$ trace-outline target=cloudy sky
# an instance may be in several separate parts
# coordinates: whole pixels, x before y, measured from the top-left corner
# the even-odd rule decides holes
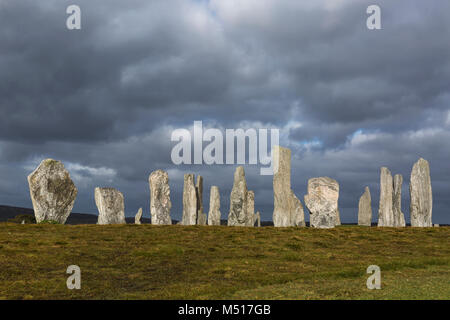
[[[375,221],[378,209],[380,167],[385,166],[404,177],[403,196],[404,212],[409,223],[409,177],[413,163],[421,156],[430,162],[434,200],[433,223],[450,223],[450,2],[446,0],[425,1],[419,0],[384,1],[340,0],[293,1],[287,0],[76,0],[0,0],[0,204],[31,207],[26,177],[45,157],[63,161],[79,190],[74,212],[98,213],[92,196],[95,186],[114,186],[124,193],[126,214],[132,216],[141,205],[149,218],[149,197],[148,176],[153,170],[162,169],[169,171],[174,219],[181,218],[183,174],[190,172],[205,176],[204,200],[208,208],[210,185],[218,185],[221,191],[222,217],[227,217],[234,166],[174,165],[170,156],[174,143],[169,139],[173,130],[179,128],[191,129],[196,119],[211,128],[279,128],[282,144],[292,149],[292,186],[298,197],[303,200],[308,178],[327,175],[339,181],[341,190],[339,202],[343,222],[356,222],[358,200],[366,185],[371,188]],[[259,166],[245,166],[248,186],[255,191],[256,209],[261,211],[263,220],[271,220],[273,208],[272,176],[259,176]],[[382,30],[368,30],[366,9],[371,3],[381,6]],[[68,30],[66,8],[72,4],[80,5],[82,30]]]

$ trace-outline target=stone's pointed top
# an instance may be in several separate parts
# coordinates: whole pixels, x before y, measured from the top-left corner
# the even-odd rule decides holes
[[[382,172],[386,172],[390,174],[391,174],[391,171],[386,167],[381,167],[380,171]]]
[[[245,173],[244,168],[243,166],[238,166],[235,171],[235,175],[234,173],[235,179],[241,177],[245,177]]]
[[[142,212],[142,208],[139,208],[139,209],[136,215],[135,216],[135,224],[141,224]]]

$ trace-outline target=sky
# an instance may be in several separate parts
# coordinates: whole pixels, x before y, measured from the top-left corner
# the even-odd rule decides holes
[[[393,174],[402,174],[404,179],[402,199],[403,211],[409,223],[409,179],[413,164],[421,157],[429,161],[433,188],[433,223],[450,223],[450,40],[450,2],[446,0],[425,1],[417,0],[382,1],[340,0],[293,1],[285,0],[217,0],[203,1],[181,0],[45,0],[0,0],[0,204],[32,208],[26,177],[47,157],[62,161],[79,189],[73,211],[97,214],[94,198],[94,187],[114,187],[124,193],[126,216],[133,216],[140,206],[144,208],[144,217],[150,217],[148,174],[157,169],[167,170],[170,180],[173,219],[181,219],[183,175],[191,172],[204,177],[204,204],[209,208],[209,189],[213,184],[220,188],[222,220],[227,218],[235,165],[175,165],[171,159],[171,133],[178,128],[192,129],[194,121],[202,121],[205,128],[227,129],[276,128],[280,130],[280,144],[292,150],[292,188],[302,203],[309,177],[330,176],[340,183],[339,206],[343,223],[357,222],[358,201],[366,186],[370,186],[374,221],[378,213],[380,167],[387,166]],[[245,165],[248,188],[255,191],[255,206],[264,220],[271,220],[273,211],[272,176],[260,176],[258,165]],[[68,30],[66,9],[71,3],[81,7],[81,30]],[[368,6],[373,4],[381,7],[381,30],[369,30],[366,25]]]

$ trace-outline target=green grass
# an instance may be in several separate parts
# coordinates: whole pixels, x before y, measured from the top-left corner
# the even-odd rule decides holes
[[[330,230],[303,228],[243,228],[235,227],[123,225],[105,226],[89,225],[79,226],[44,224],[32,225],[0,224],[0,299],[450,299],[450,228],[372,228],[352,226],[343,226]],[[382,290],[370,290],[366,289],[367,267],[373,264],[381,266]],[[73,263],[81,268],[81,290],[68,290],[66,286],[66,268]]]

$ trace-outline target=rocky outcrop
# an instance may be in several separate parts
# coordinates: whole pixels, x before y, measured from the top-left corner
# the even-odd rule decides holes
[[[47,159],[42,161],[38,167],[28,176],[30,194],[37,223],[47,220],[56,222],[61,224],[65,223],[72,210],[77,194],[77,189],[70,177],[69,173],[61,162],[51,159]]]
[[[274,206],[273,218],[274,226],[278,227],[301,226],[305,226],[303,207],[300,201],[291,189],[291,150],[280,146],[274,146],[272,153],[274,165],[276,168],[273,178]]]
[[[414,164],[411,174],[410,183],[410,197],[411,201],[410,204],[411,226],[414,227],[432,227],[432,192],[430,170],[428,161],[421,158]]]
[[[217,226],[221,224],[220,200],[220,195],[218,186],[212,186],[210,192],[210,201],[208,217],[208,225],[212,225]]]
[[[371,226],[372,217],[371,196],[369,186],[368,188],[366,185],[364,194],[360,197],[359,201],[358,210],[358,225],[363,226]]]
[[[394,223],[394,227],[405,227],[406,225],[404,215],[401,208],[401,204],[402,190],[403,179],[402,175],[398,174],[397,173],[394,177],[393,184],[393,207]]]
[[[393,199],[393,180],[392,175],[388,168],[382,166],[380,174],[380,196],[378,216],[378,227],[394,227]]]
[[[311,227],[320,228],[334,228],[338,222],[338,209],[339,185],[336,180],[326,177],[321,177],[319,178],[312,178],[308,180],[307,195],[304,196],[305,203],[310,212],[310,223]]]
[[[241,165],[235,169],[234,180],[233,186],[230,197],[230,211],[228,217],[228,226],[248,226],[252,224],[253,218],[250,219],[248,213],[248,193],[244,169]]]
[[[119,191],[113,188],[101,188],[97,187],[95,190],[95,202],[99,213],[98,220],[97,224],[101,225],[112,224],[125,224],[124,203],[124,199],[123,194]]]
[[[182,223],[180,224],[187,225],[197,225],[197,192],[196,187],[194,183],[194,178],[195,180],[194,174],[184,174],[183,201],[183,210]]]
[[[158,170],[151,173],[149,177],[150,198],[151,223],[154,225],[171,225],[172,223],[170,213],[172,205],[170,198],[170,191],[168,173],[162,170]]]
[[[142,208],[140,208],[135,216],[135,224],[141,224],[142,213],[142,211],[143,213]]]

